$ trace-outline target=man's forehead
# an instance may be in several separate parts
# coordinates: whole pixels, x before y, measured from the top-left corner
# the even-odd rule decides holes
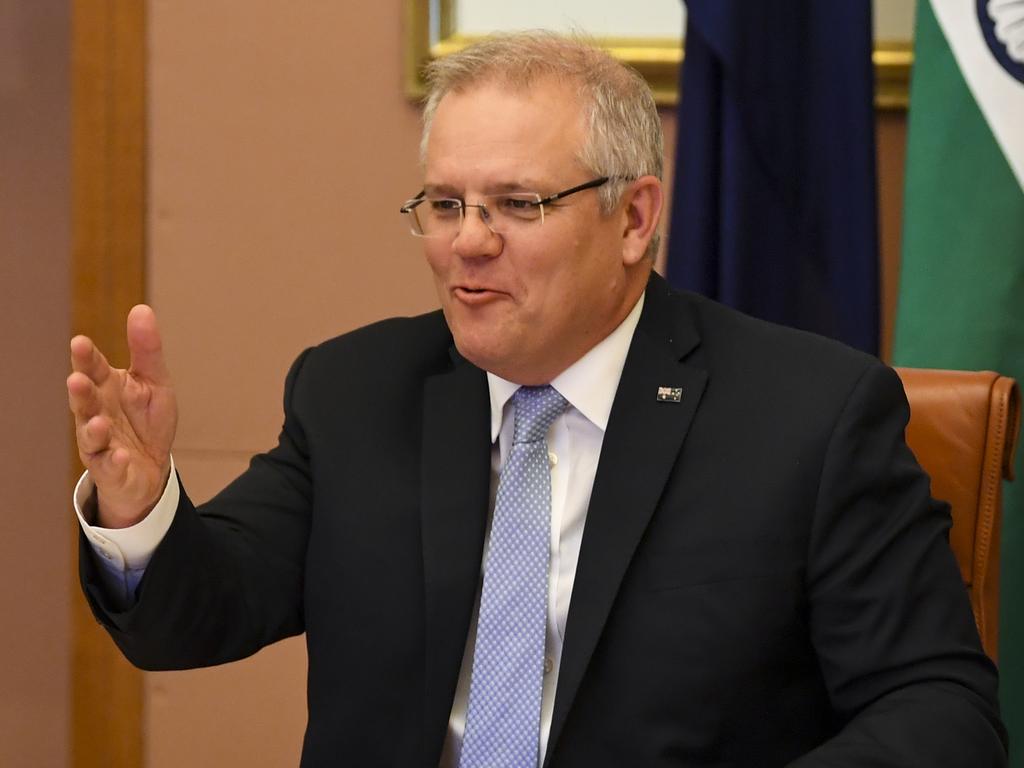
[[[544,157],[513,158],[495,157],[493,163],[485,165],[475,162],[466,162],[457,154],[440,162],[431,162],[429,158],[424,170],[423,188],[427,195],[434,197],[442,196],[461,197],[468,192],[479,194],[499,194],[509,192],[529,192],[545,194],[554,192],[556,187],[565,187],[566,178],[571,178],[574,171],[585,172],[585,168],[567,146],[564,151]]]
[[[441,98],[434,113],[431,134],[439,120],[443,121],[452,112],[483,110],[479,118],[485,119],[492,116],[505,122],[519,122],[528,116],[530,106],[543,109],[545,121],[553,122],[558,121],[583,122],[583,103],[579,95],[579,89],[567,82],[548,77],[536,80],[529,88],[513,83],[490,79],[452,89]]]
[[[527,90],[503,83],[487,81],[479,85],[450,92],[438,104],[425,148],[425,182],[428,187],[462,187],[471,176],[475,186],[485,185],[489,191],[540,190],[576,165],[584,137],[584,121],[575,92],[558,82],[544,82],[539,88]]]

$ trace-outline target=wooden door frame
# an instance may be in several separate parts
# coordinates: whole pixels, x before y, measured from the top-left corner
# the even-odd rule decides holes
[[[145,0],[71,0],[71,110],[72,330],[89,335],[115,361],[127,359],[124,323],[129,308],[144,299],[146,235],[146,4]],[[77,584],[77,571],[74,576],[71,625],[71,761],[73,768],[142,768],[144,757],[143,720],[143,674],[128,663],[90,613]],[[75,480],[81,470],[72,434],[73,472]],[[77,563],[78,532],[75,524],[73,562]]]

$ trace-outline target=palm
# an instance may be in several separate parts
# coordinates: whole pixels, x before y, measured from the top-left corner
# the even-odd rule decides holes
[[[90,339],[80,336],[71,342],[72,373],[68,378],[69,401],[75,417],[79,454],[97,487],[100,523],[114,528],[132,524],[147,514],[163,491],[170,465],[170,453],[177,422],[176,400],[163,359],[160,337],[152,311],[147,306],[133,308],[128,319],[128,344],[131,355],[130,369],[112,368]]]

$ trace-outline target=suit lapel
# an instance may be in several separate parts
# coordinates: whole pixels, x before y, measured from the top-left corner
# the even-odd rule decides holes
[[[421,508],[425,601],[425,750],[428,760],[436,760],[444,738],[465,645],[479,577],[488,506],[491,447],[489,429],[490,407],[485,373],[459,358],[451,371],[430,378],[425,382],[422,452]]]
[[[547,755],[551,756],[606,621],[626,569],[656,507],[697,408],[707,380],[707,372],[680,361],[700,342],[685,300],[670,295],[667,284],[655,275],[649,284],[641,319],[632,341],[608,423],[592,493],[575,578],[566,629]],[[658,400],[660,387],[681,388],[679,402]]]

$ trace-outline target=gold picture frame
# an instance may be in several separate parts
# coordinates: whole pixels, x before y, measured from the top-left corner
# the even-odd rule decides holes
[[[441,0],[434,4],[419,0],[405,0],[404,17],[405,43],[404,84],[406,92],[411,99],[422,99],[425,94],[425,85],[422,74],[424,65],[430,60],[456,52],[477,41],[479,37],[458,34],[454,24],[454,0]],[[678,104],[678,73],[684,54],[683,47],[678,40],[670,38],[599,38],[597,42],[615,57],[638,70],[648,80],[659,107],[670,107]],[[909,84],[913,53],[911,41],[877,41],[873,53],[875,72],[875,103],[878,110],[906,109],[909,99]],[[431,24],[438,28],[437,41],[431,42]],[[431,18],[432,4],[438,17]]]

